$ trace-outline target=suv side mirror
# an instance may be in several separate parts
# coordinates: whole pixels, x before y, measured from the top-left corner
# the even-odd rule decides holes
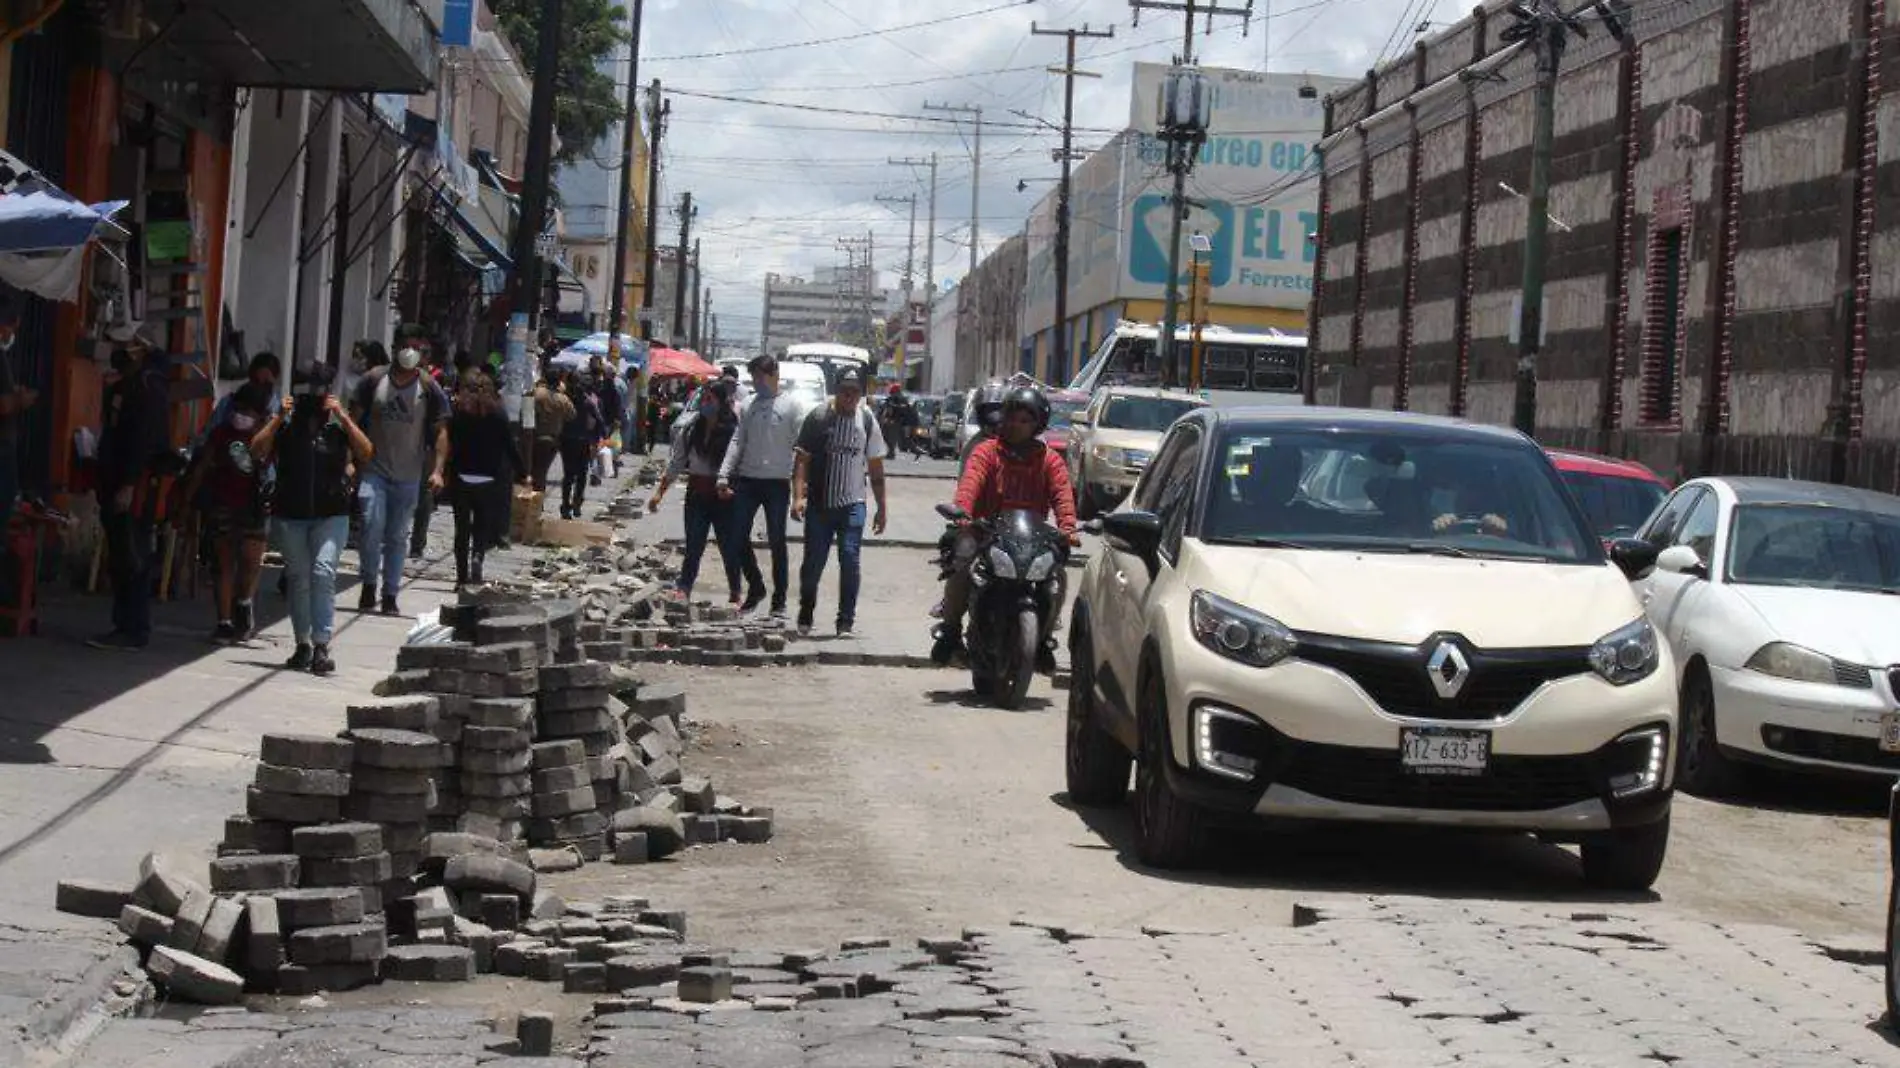
[[[1109,514],[1101,520],[1105,538],[1113,548],[1136,555],[1148,563],[1151,568],[1156,566],[1162,530],[1161,518],[1151,512],[1126,510]]]
[[[1657,565],[1659,550],[1650,542],[1637,538],[1619,538],[1612,542],[1609,549],[1609,557],[1631,581],[1639,579],[1648,573]]]
[[[1655,565],[1659,570],[1706,579],[1708,574],[1707,567],[1693,548],[1686,545],[1676,545],[1660,551],[1655,560]]]

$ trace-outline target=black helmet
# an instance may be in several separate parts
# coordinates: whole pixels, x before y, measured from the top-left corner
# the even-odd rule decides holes
[[[1047,429],[1051,414],[1051,408],[1047,399],[1041,391],[1032,387],[1022,386],[1008,391],[1003,403],[1002,410],[1005,416],[1015,410],[1026,410],[1032,413],[1036,420],[1036,434],[1041,434]]]
[[[1004,405],[1009,391],[1003,382],[997,380],[987,383],[979,388],[972,401],[971,406],[980,425],[994,429],[1000,424]]]

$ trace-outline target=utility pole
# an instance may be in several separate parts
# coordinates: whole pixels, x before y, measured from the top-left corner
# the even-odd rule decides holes
[[[625,332],[625,306],[630,219],[633,209],[633,189],[634,145],[639,123],[639,88],[638,73],[644,5],[644,0],[633,0],[630,52],[625,95],[625,108],[613,278],[608,321],[610,357],[617,375],[621,353],[621,335]],[[651,245],[652,236],[649,231],[646,240]],[[652,139],[657,147],[657,131]],[[652,199],[653,191],[649,188],[648,199]]]
[[[1062,68],[1048,68],[1050,72],[1064,77],[1064,105],[1061,147],[1054,153],[1062,166],[1058,193],[1055,244],[1055,333],[1050,364],[1052,380],[1060,384],[1068,381],[1070,350],[1068,303],[1072,207],[1072,165],[1078,156],[1073,149],[1074,89],[1076,77],[1101,77],[1095,73],[1076,69],[1077,40],[1081,38],[1113,38],[1116,30],[1111,26],[1105,31],[1092,30],[1086,22],[1081,29],[1044,29],[1032,21],[1031,35],[1066,37],[1066,62]]]
[[[538,326],[541,302],[538,242],[545,226],[549,191],[556,89],[562,34],[564,0],[542,0],[524,167],[520,218],[513,237],[511,253],[514,269],[511,306],[515,313],[526,313],[530,332]]]
[[[657,237],[661,148],[670,115],[670,101],[663,101],[661,80],[655,78],[647,91],[649,124],[651,143],[649,147],[649,170],[647,196],[646,245],[642,276],[643,310],[646,314],[641,321],[640,337],[650,342],[654,337],[657,312],[655,299],[655,285],[658,275],[658,250]]]
[[[1559,70],[1570,36],[1587,37],[1587,30],[1579,15],[1564,12],[1551,0],[1526,0],[1507,9],[1519,20],[1501,32],[1503,42],[1528,44],[1536,60],[1531,169],[1524,250],[1513,427],[1528,436],[1535,436],[1537,413],[1537,364],[1542,347],[1544,297],[1548,258],[1550,172],[1553,152],[1555,96]],[[1622,41],[1627,33],[1628,0],[1601,0],[1592,7],[1613,38]]]
[[[689,335],[690,341],[688,347],[694,351],[698,352],[702,334],[702,325],[703,303],[701,298],[700,251],[700,239],[694,238],[690,282],[692,286],[692,304]]]
[[[982,149],[982,123],[983,109],[979,106],[936,105],[925,103],[924,110],[974,115],[974,133],[972,141],[973,165],[969,272],[973,279],[977,271],[979,262],[980,234],[980,192]]]
[[[929,194],[925,247],[925,295],[924,308],[926,340],[924,350],[926,362],[934,360],[936,355],[930,341],[930,324],[934,322],[934,306],[936,291],[934,268],[934,254],[937,236],[937,189],[938,157],[934,152],[929,160],[911,159],[890,159],[891,164],[911,167],[928,165],[930,171]]]
[[[679,240],[676,249],[674,306],[671,342],[676,346],[686,333],[686,297],[688,284],[687,267],[687,251],[694,211],[691,191],[682,193]]]
[[[1182,226],[1189,206],[1186,184],[1197,149],[1207,136],[1207,87],[1204,77],[1186,68],[1194,68],[1193,42],[1196,17],[1204,17],[1206,32],[1211,32],[1215,16],[1240,16],[1244,35],[1253,12],[1253,0],[1246,0],[1244,7],[1221,6],[1217,0],[1129,0],[1137,27],[1142,10],[1176,11],[1184,14],[1183,46],[1175,68],[1162,90],[1163,118],[1157,135],[1169,145],[1169,168],[1174,176],[1170,202],[1169,277],[1165,292],[1164,317],[1157,348],[1166,385],[1178,387],[1181,381],[1175,341],[1179,313]]]

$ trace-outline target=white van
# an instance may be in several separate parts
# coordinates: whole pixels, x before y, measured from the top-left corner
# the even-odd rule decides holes
[[[820,365],[780,360],[779,365],[780,389],[797,399],[800,406],[801,415],[827,403],[830,395],[824,370]]]

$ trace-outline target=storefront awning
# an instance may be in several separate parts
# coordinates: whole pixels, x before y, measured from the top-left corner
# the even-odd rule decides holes
[[[438,71],[437,44],[442,0],[196,0],[166,13],[157,36],[144,44],[137,65],[163,71],[169,79],[258,87],[356,92],[421,93],[433,88]]]
[[[472,217],[467,205],[460,205],[449,202],[446,197],[439,193],[451,222],[458,234],[474,245],[485,259],[505,271],[513,271],[513,263],[502,245],[505,239],[500,235],[487,232],[487,228],[478,221],[479,216]]]

